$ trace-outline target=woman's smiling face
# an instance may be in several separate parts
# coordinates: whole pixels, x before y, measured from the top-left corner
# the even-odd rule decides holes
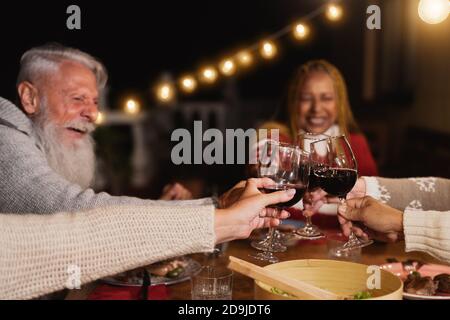
[[[314,71],[308,75],[299,91],[298,104],[298,116],[299,114],[298,124],[299,128],[307,132],[316,133],[323,133],[333,125],[337,119],[337,111],[336,94],[332,78],[327,73],[319,71]]]

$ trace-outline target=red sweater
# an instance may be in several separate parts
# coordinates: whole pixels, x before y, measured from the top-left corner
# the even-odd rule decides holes
[[[349,142],[354,153],[358,166],[358,176],[378,176],[378,171],[377,166],[373,157],[365,136],[361,134],[350,134],[349,138]]]

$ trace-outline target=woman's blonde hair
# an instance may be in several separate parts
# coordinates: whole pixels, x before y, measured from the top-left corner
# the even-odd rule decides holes
[[[346,84],[341,72],[332,64],[324,60],[311,60],[300,66],[296,72],[292,80],[289,88],[287,104],[288,108],[290,127],[293,137],[295,137],[300,129],[298,126],[299,110],[298,106],[299,92],[309,74],[313,72],[324,72],[332,78],[336,95],[337,117],[338,125],[342,133],[347,135],[351,132],[359,132],[359,129],[352,112],[349,102]]]

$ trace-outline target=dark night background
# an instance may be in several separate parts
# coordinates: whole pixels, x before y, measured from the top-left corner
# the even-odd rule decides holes
[[[151,118],[147,124],[151,152],[159,154],[153,158],[152,165],[157,167],[158,174],[153,175],[146,188],[134,189],[127,179],[132,144],[129,129],[121,127],[97,135],[99,149],[112,148],[104,154],[124,155],[116,161],[106,158],[116,170],[116,177],[122,175],[114,188],[107,184],[105,188],[114,193],[155,195],[163,184],[172,180],[183,180],[200,190],[198,194],[209,193],[215,188],[222,189],[243,177],[243,166],[194,166],[174,167],[170,165],[170,125],[165,126],[161,123],[172,123],[172,128],[190,125],[180,120],[180,109],[185,102],[224,102],[227,107],[226,128],[247,128],[273,116],[282,105],[288,82],[295,68],[310,59],[325,58],[337,66],[346,77],[352,107],[377,159],[382,176],[399,176],[437,175],[450,177],[449,167],[450,98],[445,89],[450,79],[450,49],[443,39],[448,39],[449,19],[434,29],[418,21],[417,15],[409,17],[412,0],[373,1],[351,0],[343,1],[344,20],[331,24],[322,15],[312,20],[313,36],[305,43],[297,43],[289,35],[279,39],[280,53],[275,61],[261,62],[229,81],[222,81],[209,88],[202,88],[189,97],[180,95],[177,106],[169,110],[157,107],[151,89],[165,71],[175,76],[193,71],[206,62],[216,63],[223,56],[261,40],[326,2],[314,0],[247,0],[243,1],[122,1],[115,2],[69,1],[1,4],[0,32],[2,43],[0,66],[0,95],[13,100],[15,95],[15,80],[21,54],[32,46],[54,41],[86,51],[103,60],[109,72],[108,108],[120,109],[124,97],[133,94],[141,99],[144,109],[150,112]],[[373,31],[377,46],[374,52],[376,63],[373,79],[375,90],[371,96],[363,97],[363,87],[367,80],[367,49],[364,44],[368,34],[365,26],[367,6],[374,3],[382,7],[382,31]],[[80,5],[82,14],[82,30],[71,31],[66,28],[66,7],[71,4]],[[435,116],[424,117],[424,109]],[[436,88],[430,86],[430,82],[436,82]],[[419,40],[431,39],[423,44]],[[235,93],[230,99],[229,90]]]
[[[8,50],[2,50],[0,94],[10,97],[15,93],[14,79],[17,74],[20,55],[30,47],[54,41],[84,50],[101,59],[108,68],[113,99],[129,90],[144,92],[157,81],[163,71],[169,71],[178,74],[185,71],[193,71],[204,62],[214,62],[223,55],[259,41],[265,36],[275,32],[326,2],[314,0],[304,1],[287,0],[275,1],[254,0],[246,1],[196,1],[132,1],[112,3],[85,1],[72,1],[29,3],[25,5],[8,5],[0,22],[3,40]],[[365,17],[365,5],[362,1],[352,0],[346,10],[346,15],[353,19],[332,26],[322,17],[315,19],[316,39],[321,39],[301,46],[288,36],[283,39],[282,56],[275,61],[263,64],[239,79],[239,89],[243,97],[279,98],[292,71],[298,64],[311,58],[321,57],[350,66],[358,62],[353,59],[360,56],[360,48],[350,46],[355,41],[361,41]],[[74,31],[66,29],[66,7],[71,4],[78,4],[82,12],[82,29]],[[221,85],[212,90],[204,90],[194,98],[216,97]],[[348,77],[358,77],[359,71],[348,68],[345,72]],[[338,52],[332,50],[337,43],[344,49]],[[355,90],[359,84],[354,83]]]

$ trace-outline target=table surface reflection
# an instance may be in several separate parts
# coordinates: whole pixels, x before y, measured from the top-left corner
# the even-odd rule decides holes
[[[405,252],[405,243],[403,241],[396,243],[377,243],[362,249],[361,263],[369,265],[377,265],[386,263],[388,258],[395,258],[399,261],[403,261],[409,259],[415,259],[430,263],[439,263],[438,260],[425,253],[419,252]],[[230,255],[246,260],[261,266],[267,265],[266,263],[252,259],[249,255],[255,251],[250,245],[250,240],[240,240],[230,242],[224,254],[219,257],[215,257],[205,254],[194,254],[190,256],[200,262],[201,264],[226,265]],[[284,261],[300,259],[327,259],[327,244],[322,241],[301,241],[294,246],[290,246],[286,252],[276,254],[280,261]],[[254,284],[253,280],[241,274],[235,273],[233,280],[233,300],[250,300],[254,299]],[[191,299],[190,286],[190,281],[187,281],[168,286],[169,300],[187,300]],[[70,291],[66,299],[71,300],[80,300],[87,299],[89,295],[95,288],[98,283],[98,281],[85,285],[81,289]]]

